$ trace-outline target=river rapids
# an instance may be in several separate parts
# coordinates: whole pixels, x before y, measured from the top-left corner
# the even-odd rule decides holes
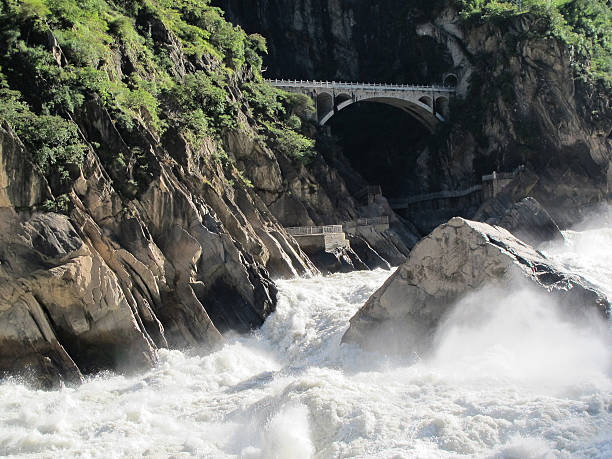
[[[18,381],[7,380],[0,384],[0,457],[119,457],[288,458],[393,458],[486,457],[503,458],[612,457],[612,342],[609,324],[572,324],[557,314],[552,306],[520,291],[472,309],[468,319],[451,315],[439,329],[431,355],[422,358],[408,351],[402,359],[339,343],[351,317],[392,272],[381,270],[320,277],[279,281],[279,307],[260,330],[249,336],[229,336],[226,345],[214,354],[161,350],[159,366],[146,373],[128,377],[112,374],[92,376],[82,385],[49,392],[32,390]],[[582,274],[612,296],[612,228],[565,231],[566,243],[546,250],[549,255]]]

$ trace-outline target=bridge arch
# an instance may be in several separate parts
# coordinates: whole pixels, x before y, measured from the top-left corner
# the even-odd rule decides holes
[[[427,96],[424,96],[420,98],[419,101],[431,108],[433,108],[433,103],[432,98]]]
[[[352,96],[350,94],[346,93],[341,93],[337,95],[336,94],[335,100],[336,98],[336,104],[339,105],[349,100],[352,100]]]
[[[368,97],[363,97],[357,100],[352,99],[344,100],[338,104],[334,105],[331,110],[319,117],[319,122],[322,127],[336,114],[345,108],[355,103],[362,102],[375,102],[390,105],[409,113],[428,129],[433,132],[437,123],[445,121],[445,117],[441,112],[436,114],[433,100],[429,97],[423,97],[418,100],[409,100],[393,97],[385,97],[377,95],[372,95]]]

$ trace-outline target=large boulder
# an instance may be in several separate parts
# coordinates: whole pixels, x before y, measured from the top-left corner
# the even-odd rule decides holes
[[[487,285],[508,289],[533,287],[551,294],[563,308],[573,314],[588,313],[594,310],[604,316],[608,315],[610,306],[605,296],[586,280],[565,270],[540,252],[516,238],[505,229],[456,217],[440,226],[415,246],[408,259],[366,303],[350,321],[350,326],[343,338],[343,342],[356,342],[367,348],[382,348],[390,352],[420,351],[424,349],[440,321],[455,303],[465,295]]]

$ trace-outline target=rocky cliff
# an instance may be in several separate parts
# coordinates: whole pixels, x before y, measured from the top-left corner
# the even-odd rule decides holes
[[[608,90],[599,80],[577,76],[575,69],[580,59],[570,46],[549,34],[545,19],[528,14],[493,23],[465,24],[459,29],[452,10],[431,23],[419,26],[421,33],[433,35],[455,50],[454,59],[460,78],[459,86],[463,99],[457,113],[459,117],[448,138],[451,146],[447,152],[454,177],[464,183],[470,183],[469,170],[477,177],[493,171],[511,171],[522,165],[538,176],[533,188],[523,190],[522,197],[531,195],[545,207],[562,226],[566,227],[579,219],[585,209],[607,199],[609,190],[609,175],[612,146],[609,136],[612,125],[612,109]]]
[[[80,379],[84,373],[105,369],[126,370],[153,365],[158,347],[213,349],[226,331],[248,332],[261,325],[276,306],[276,289],[272,278],[314,274],[319,271],[282,226],[339,223],[358,217],[359,212],[342,179],[312,149],[306,118],[302,129],[299,114],[309,103],[268,87],[261,79],[259,53],[266,49],[261,37],[249,36],[225,21],[219,11],[207,5],[178,4],[174,6],[136,4],[122,8],[100,1],[81,10],[69,2],[16,5],[0,3],[0,22],[5,40],[0,48],[0,317],[0,371],[34,377],[46,387]],[[387,254],[403,259],[407,249],[398,238],[386,245]],[[352,253],[337,253],[338,259],[351,261]],[[376,232],[371,238],[394,239]]]
[[[481,174],[524,166],[526,179],[515,179],[509,203],[483,202],[478,215],[501,219],[513,202],[532,194],[564,226],[575,220],[584,207],[607,198],[610,157],[610,105],[603,86],[594,79],[575,80],[575,62],[589,63],[549,29],[542,17],[520,13],[495,21],[469,20],[450,3],[388,0],[378,2],[265,0],[256,4],[235,0],[218,2],[250,35],[224,19],[223,12],[206,2],[93,2],[0,1],[0,94],[0,372],[42,375],[45,387],[101,369],[125,370],[154,364],[157,347],[215,347],[227,330],[247,332],[260,325],[276,306],[274,278],[318,273],[317,267],[284,228],[290,226],[337,224],[361,217],[391,216],[389,230],[364,229],[349,237],[355,247],[326,255],[321,263],[339,270],[402,264],[418,237],[417,225],[395,215],[384,196],[362,202],[355,194],[376,179],[383,188],[400,184],[397,196],[458,189],[480,183]],[[423,129],[408,136],[414,144],[393,144],[393,138],[406,137],[404,122],[387,123],[383,111],[378,123],[363,122],[363,130],[388,137],[383,153],[356,135],[355,152],[312,122],[312,100],[274,89],[263,80],[263,59],[267,59],[268,76],[426,83],[457,82],[458,97],[451,108],[451,120],[432,133]],[[453,205],[434,216],[474,215],[477,205]],[[344,136],[355,125],[351,122],[331,128]],[[382,165],[374,179],[363,172],[372,164]],[[360,161],[367,154],[377,154],[375,161]]]
[[[391,192],[404,196],[443,190],[459,190],[480,183],[481,177],[494,171],[510,172],[523,165],[537,176],[536,183],[519,197],[533,195],[563,227],[579,219],[584,209],[608,198],[610,176],[612,111],[607,83],[589,73],[605,50],[585,47],[607,33],[604,24],[609,11],[592,3],[588,8],[580,2],[557,10],[532,1],[523,11],[513,2],[430,2],[392,0],[379,2],[266,0],[255,5],[239,0],[219,0],[233,19],[251,31],[267,34],[270,38],[269,74],[275,77],[337,79],[366,81],[439,84],[443,82],[457,84],[458,96],[451,108],[451,123],[430,136],[424,132],[425,144],[414,140],[412,149],[398,139],[397,153],[387,156],[397,167],[386,173],[392,183],[404,183]],[[368,163],[368,154],[385,161],[388,138],[393,135],[403,138],[399,127],[396,133],[385,133],[373,147],[353,145],[355,152],[345,151],[354,164]],[[350,117],[360,136],[375,139],[381,129],[377,111],[367,123],[358,124]],[[474,216],[474,207],[457,204],[450,214]],[[354,134],[342,125],[335,133],[350,138]],[[449,212],[434,212],[440,224]],[[414,161],[402,160],[412,154]],[[368,132],[368,124],[377,126]]]

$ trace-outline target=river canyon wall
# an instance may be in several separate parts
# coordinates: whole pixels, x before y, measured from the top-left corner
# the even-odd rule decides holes
[[[561,41],[539,34],[537,21],[528,14],[499,23],[467,22],[444,2],[264,1],[256,3],[231,0],[218,2],[230,20],[244,27],[251,36],[229,23],[211,6],[131,4],[121,8],[102,1],[99,9],[80,16],[75,10],[0,5],[3,40],[0,60],[0,371],[27,376],[35,374],[46,388],[103,369],[126,370],[154,365],[157,349],[197,347],[206,352],[221,344],[226,331],[248,332],[261,325],[277,304],[274,278],[316,274],[323,270],[400,265],[422,234],[414,223],[394,215],[384,197],[366,205],[357,196],[358,188],[369,184],[342,146],[310,120],[308,102],[277,91],[265,83],[262,76],[440,84],[456,79],[458,98],[452,103],[450,122],[423,136],[406,167],[391,172],[403,176],[410,194],[467,188],[492,171],[510,171],[522,165],[526,171],[501,201],[484,203],[478,213],[482,220],[500,218],[507,206],[529,195],[541,202],[562,227],[579,219],[584,208],[607,200],[611,146],[612,115],[608,97],[598,82],[574,79],[571,51]],[[337,224],[384,213],[390,217],[391,229],[365,231],[350,240],[355,250],[338,251],[322,263],[308,257],[284,227]],[[449,211],[470,218],[477,210],[456,207]],[[92,46],[97,33],[102,47]],[[267,50],[258,33],[268,37]]]
[[[75,19],[62,10],[14,11],[3,5],[2,24],[17,37],[28,36],[28,41],[5,41],[2,51],[4,89],[1,94],[0,157],[0,371],[35,378],[45,387],[82,379],[83,374],[105,369],[126,370],[154,365],[158,347],[214,349],[227,331],[247,332],[261,325],[277,304],[274,278],[318,274],[318,270],[284,226],[342,223],[359,217],[358,202],[349,194],[340,176],[319,157],[308,162],[292,158],[265,134],[309,142],[280,122],[285,96],[262,83],[255,51],[236,65],[221,54],[231,52],[225,44],[199,55],[188,48],[194,41],[164,15],[170,12],[144,5],[132,10],[105,9],[127,30],[119,31],[116,22],[108,23],[116,44],[101,48],[104,54],[96,63],[103,71],[90,66],[60,20],[93,30],[95,14]],[[378,243],[389,256],[404,259],[408,249],[400,239],[374,232],[362,253],[375,253],[371,246]],[[229,43],[250,48],[249,39],[204,3],[196,11],[230,34]],[[252,113],[257,108],[254,92],[277,110],[266,124]],[[346,249],[330,255],[343,270],[361,262],[353,251]],[[49,91],[63,91],[74,103],[68,107],[51,105]],[[181,27],[196,27],[191,12],[178,8],[173,13],[186,18]],[[125,96],[132,98],[126,107],[119,104]],[[150,89],[163,83],[166,89]]]

